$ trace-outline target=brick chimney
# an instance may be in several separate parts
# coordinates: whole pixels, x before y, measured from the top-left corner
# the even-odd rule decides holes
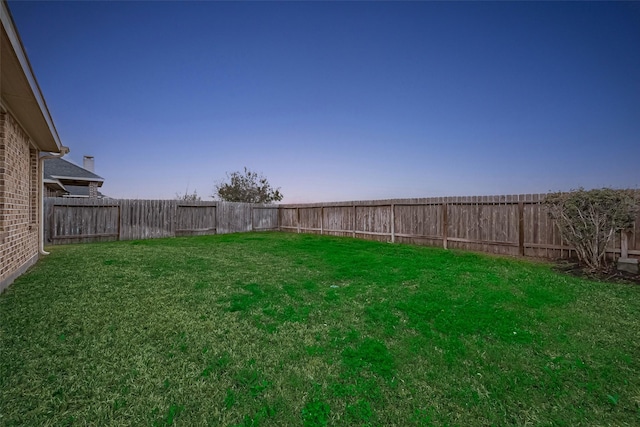
[[[94,157],[85,155],[83,159],[83,168],[91,172],[94,172],[94,165],[95,167],[94,161]]]

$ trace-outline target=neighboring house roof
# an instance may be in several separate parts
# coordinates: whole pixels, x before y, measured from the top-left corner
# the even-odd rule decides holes
[[[40,88],[35,78],[33,71],[5,0],[1,0],[0,5],[0,18],[2,30],[0,32],[0,110],[4,111],[9,110],[17,120],[40,150],[49,152],[60,153],[63,147]]]
[[[90,182],[97,182],[101,187],[105,179],[86,169],[61,158],[53,158],[44,160],[44,180],[56,180],[67,186],[67,184],[80,184]]]
[[[91,197],[89,184],[95,184],[96,187],[102,187],[104,179],[91,171],[61,158],[46,158],[44,161],[43,182],[47,188],[57,191],[61,191],[65,193],[65,197]],[[106,197],[101,193],[97,191],[97,197],[101,198]]]

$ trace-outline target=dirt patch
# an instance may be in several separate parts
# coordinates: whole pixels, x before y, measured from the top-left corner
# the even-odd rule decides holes
[[[633,274],[617,270],[615,264],[611,264],[607,270],[602,272],[592,272],[583,267],[576,261],[559,260],[555,262],[554,270],[566,274],[578,277],[614,283],[624,283],[640,285],[640,274]]]

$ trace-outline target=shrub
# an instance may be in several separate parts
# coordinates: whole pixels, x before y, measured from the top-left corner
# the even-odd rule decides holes
[[[549,210],[549,215],[555,220],[563,238],[573,246],[580,261],[591,271],[602,271],[606,269],[606,248],[608,244],[618,231],[623,231],[632,227],[638,207],[638,192],[631,190],[619,190],[607,188],[595,189],[587,191],[581,188],[567,193],[559,192],[547,195],[545,202]]]

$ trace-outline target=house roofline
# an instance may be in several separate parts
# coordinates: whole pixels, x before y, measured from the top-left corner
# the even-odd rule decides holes
[[[97,182],[101,184],[104,182],[104,178],[96,178],[78,177],[54,175],[49,175],[50,177],[55,179],[57,180],[76,181],[93,182]]]
[[[64,191],[68,191],[67,190],[64,186],[59,180],[55,179],[50,179],[44,178],[43,180],[43,184],[49,184],[57,186],[60,189]]]

